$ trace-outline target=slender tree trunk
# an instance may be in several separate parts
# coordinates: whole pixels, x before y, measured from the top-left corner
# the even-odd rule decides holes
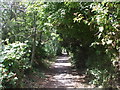
[[[33,65],[35,57],[35,53],[36,45],[36,17],[35,16],[36,14],[34,12],[34,24],[33,37],[33,42],[32,51],[31,64],[32,65]]]

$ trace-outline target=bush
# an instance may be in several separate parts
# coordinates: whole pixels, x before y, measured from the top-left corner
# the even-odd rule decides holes
[[[104,46],[98,45],[100,46],[96,46],[95,48],[90,48],[89,52],[88,53],[89,55],[87,60],[86,65],[88,69],[87,72],[91,79],[91,82],[90,83],[95,85],[98,86],[102,86],[106,88],[111,87],[115,87],[114,82],[115,84],[115,78],[116,76],[114,67],[112,62],[114,62],[111,60],[116,59],[110,54],[110,50],[109,53],[105,51],[108,49],[104,48]],[[114,52],[111,51],[112,55]]]
[[[26,69],[30,68],[30,54],[31,50],[29,49],[29,45],[27,45],[27,42],[25,43],[16,42],[5,46],[5,48],[3,52],[2,53],[3,56],[1,64],[2,66],[1,70],[2,74],[1,73],[2,79],[1,77],[2,87],[5,88],[20,87],[21,79],[22,81],[23,74]]]
[[[93,69],[88,69],[87,73],[89,73],[87,74],[91,76],[91,81],[88,83],[96,85],[97,86],[101,86],[107,88],[113,87],[115,76],[115,75],[107,70],[108,69],[101,70],[97,68],[91,68]]]

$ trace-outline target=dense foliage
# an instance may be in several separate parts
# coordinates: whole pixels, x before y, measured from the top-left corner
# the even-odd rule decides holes
[[[12,87],[21,87],[22,79],[24,76],[25,71],[30,68],[32,69],[32,67],[38,65],[42,65],[45,58],[52,58],[57,54],[57,50],[59,46],[59,41],[58,43],[59,36],[56,32],[56,30],[50,27],[49,24],[44,21],[46,18],[42,17],[44,16],[44,14],[40,12],[42,12],[44,5],[41,3],[37,3],[39,4],[38,6],[35,2],[34,4],[28,3],[15,2],[12,2],[8,3],[2,3],[3,8],[2,13],[2,21],[3,19],[2,26],[2,47],[1,66],[0,71],[1,69],[1,87],[9,88]]]
[[[2,53],[2,54],[4,57],[3,56],[1,63],[2,61],[2,75],[1,80],[2,78],[2,83],[3,87],[7,87],[7,88],[15,86],[13,87],[19,87],[21,82],[21,78],[22,79],[24,75],[24,71],[29,68],[30,68],[30,53],[31,51],[28,45],[26,44],[28,43],[24,43],[17,42],[7,45]]]
[[[116,87],[119,80],[119,67],[117,66],[119,62],[119,54],[118,52],[120,44],[120,7],[119,2],[99,2],[101,3],[95,2],[55,2],[37,2],[31,3],[14,2],[10,3],[2,3],[3,8],[2,13],[2,20],[3,18],[2,27],[2,38],[4,45],[2,46],[6,49],[3,49],[3,58],[1,61],[2,68],[0,69],[2,73],[1,76],[2,76],[1,80],[3,87],[19,87],[19,84],[16,82],[23,77],[24,71],[37,63],[41,64],[42,60],[45,58],[51,58],[61,53],[61,48],[64,47],[70,54],[75,65],[79,69],[87,69],[87,73],[91,78],[91,84],[95,84],[97,86],[112,87]],[[116,63],[113,62],[118,62]]]
[[[88,68],[88,74],[93,76],[90,77],[93,77],[91,82],[90,83],[94,84],[97,86],[101,85],[105,87],[116,87],[117,84],[119,80],[119,74],[115,74],[116,72],[114,62],[119,62],[118,53],[120,43],[119,39],[120,34],[119,29],[119,15],[120,17],[119,9],[120,11],[119,3],[108,3],[104,2],[100,3],[77,3],[65,2],[63,3],[50,3],[48,4],[46,9],[49,14],[51,15],[47,17],[51,19],[51,23],[56,26],[59,34],[62,39],[61,45],[67,49],[68,51],[72,53],[73,57],[74,64],[80,69],[84,68]]]

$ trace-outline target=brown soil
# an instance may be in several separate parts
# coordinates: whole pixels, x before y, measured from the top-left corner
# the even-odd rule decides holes
[[[26,82],[26,87],[39,88],[92,88],[93,86],[88,84],[88,80],[86,79],[88,79],[84,72],[85,71],[78,72],[76,69],[72,68],[70,61],[70,57],[69,57],[65,55],[61,56],[59,56],[56,60],[51,66],[47,72],[45,72],[45,78],[41,78],[36,75],[28,75],[30,76],[26,78],[28,79],[24,82]],[[33,81],[30,80],[32,79]]]

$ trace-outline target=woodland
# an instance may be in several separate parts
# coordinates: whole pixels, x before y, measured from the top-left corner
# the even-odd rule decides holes
[[[89,84],[95,85],[95,87],[110,88],[120,89],[120,48],[120,2],[61,2],[41,2],[37,1],[31,2],[15,2],[9,1],[11,2],[2,2],[1,5],[0,11],[2,15],[0,16],[1,20],[1,31],[0,35],[1,37],[0,43],[1,41],[0,58],[0,88],[24,88],[25,84],[23,79],[29,75],[35,73],[39,73],[40,77],[44,78],[43,71],[47,69],[48,71],[51,64],[50,62],[55,62],[55,57],[63,55],[63,51],[67,51],[67,56],[70,56],[72,65],[79,71],[84,71],[89,79]]]

